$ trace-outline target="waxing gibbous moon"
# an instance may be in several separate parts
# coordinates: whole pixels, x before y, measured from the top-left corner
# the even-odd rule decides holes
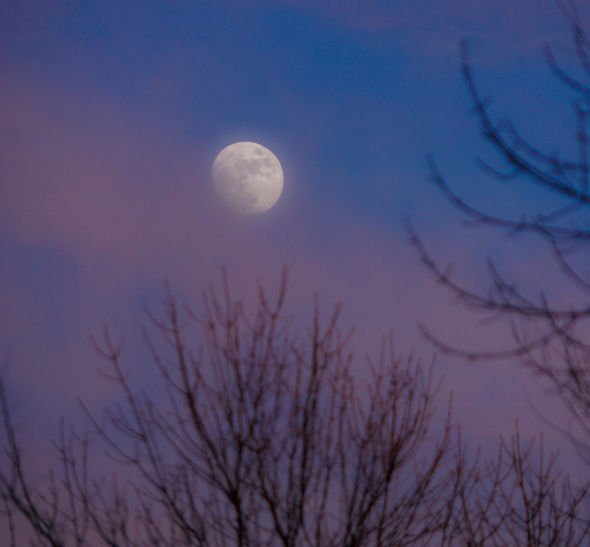
[[[267,148],[257,143],[251,142],[236,142],[222,149],[215,158],[212,168],[212,175],[215,188],[220,197],[234,210],[244,214],[258,214],[266,211],[275,205],[281,195],[283,188],[283,170],[277,157]]]

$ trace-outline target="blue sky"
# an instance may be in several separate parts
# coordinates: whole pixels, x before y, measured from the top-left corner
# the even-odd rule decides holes
[[[477,259],[500,250],[500,239],[461,230],[459,218],[430,185],[424,155],[432,151],[454,187],[481,205],[518,208],[520,198],[546,208],[549,199],[519,186],[510,195],[477,172],[473,157],[490,152],[481,140],[460,75],[459,39],[469,38],[476,75],[486,93],[494,97],[494,112],[512,116],[538,144],[571,142],[569,96],[551,76],[542,58],[542,46],[549,41],[567,56],[568,29],[553,1],[493,2],[456,0],[411,2],[219,1],[159,1],[9,2],[0,7],[0,251],[0,295],[7,304],[0,313],[0,347],[12,348],[11,374],[16,396],[32,416],[43,416],[42,442],[59,414],[73,413],[78,394],[100,404],[112,395],[100,382],[87,336],[106,322],[131,333],[141,319],[143,304],[157,300],[165,276],[184,294],[196,296],[227,265],[239,292],[253,291],[256,278],[272,286],[283,263],[292,270],[293,310],[306,313],[317,290],[327,303],[342,299],[348,321],[360,326],[361,348],[370,349],[381,331],[393,327],[401,348],[429,357],[432,351],[417,334],[416,321],[426,321],[454,339],[505,340],[496,330],[471,333],[474,323],[437,288],[407,244],[402,221],[411,218],[439,257],[457,262],[468,282],[482,285]],[[514,365],[480,369],[442,360],[441,370],[474,442],[494,442],[498,434],[510,432],[517,414],[533,435],[546,427],[525,403],[528,396],[547,404],[541,387]],[[285,170],[285,195],[269,214],[257,219],[237,218],[224,211],[211,190],[209,169],[217,150],[236,140],[257,140],[275,151]],[[534,246],[506,265],[525,277],[544,263],[543,250]],[[563,438],[548,432],[551,446],[562,448]]]

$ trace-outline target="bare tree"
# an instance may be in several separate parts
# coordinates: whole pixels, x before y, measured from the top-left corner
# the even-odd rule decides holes
[[[367,361],[360,376],[349,346],[351,333],[343,335],[338,328],[339,306],[323,322],[316,303],[310,328],[302,335],[283,311],[287,279],[283,276],[277,298],[271,302],[261,288],[253,316],[231,295],[225,279],[221,296],[212,290],[204,295],[201,315],[181,304],[167,287],[162,319],[149,314],[151,327],[143,332],[159,377],[160,396],[152,396],[136,387],[122,360],[122,345],[105,328],[101,341],[92,340],[107,364],[105,374],[120,388],[121,400],[96,416],[83,406],[90,428],[80,436],[62,422],[55,445],[60,464],[41,482],[27,472],[2,381],[0,399],[6,460],[0,471],[0,491],[7,537],[13,546],[26,537],[33,546],[101,545],[290,546],[506,545],[579,545],[590,537],[589,520],[583,516],[588,489],[573,489],[551,458],[546,462],[542,447],[522,446],[519,436],[501,445],[496,461],[470,460],[458,434],[454,436],[448,411],[437,435],[430,425],[438,385],[433,382],[432,366],[425,370],[412,360],[395,358],[391,340],[384,341],[377,361]],[[107,449],[114,470],[109,481],[93,473],[89,455],[99,446]]]
[[[531,234],[546,243],[552,260],[556,261],[577,296],[575,306],[562,305],[545,290],[533,292],[533,280],[522,289],[515,280],[505,277],[492,260],[488,260],[489,290],[481,292],[469,289],[451,274],[451,269],[435,260],[411,226],[409,230],[411,240],[423,262],[443,286],[448,289],[466,308],[507,322],[514,342],[506,347],[470,349],[449,345],[423,326],[423,332],[439,350],[472,360],[517,359],[549,382],[550,389],[559,396],[567,408],[572,419],[571,423],[560,426],[575,444],[582,456],[590,463],[590,338],[586,335],[590,313],[590,277],[588,273],[587,256],[590,233],[587,216],[590,209],[589,178],[590,174],[588,125],[590,113],[590,38],[573,3],[564,1],[559,4],[569,24],[580,74],[576,75],[562,68],[550,46],[545,48],[545,55],[549,69],[571,91],[575,124],[572,129],[577,144],[566,157],[559,152],[541,150],[520,134],[510,119],[493,117],[490,111],[490,101],[481,94],[475,80],[466,44],[462,44],[464,80],[484,138],[500,156],[503,167],[492,166],[480,159],[481,169],[490,179],[501,183],[500,191],[506,193],[509,185],[517,181],[527,182],[534,198],[540,191],[552,196],[554,207],[550,210],[530,210],[533,200],[528,200],[522,211],[514,216],[505,216],[474,207],[452,189],[433,158],[428,158],[432,179],[440,191],[463,216],[469,225],[487,226],[510,235]]]
[[[451,521],[444,529],[445,538],[449,538],[449,545],[488,546],[522,545],[526,547],[556,545],[586,545],[590,536],[590,523],[587,506],[589,486],[578,487],[571,484],[568,476],[558,469],[556,453],[548,457],[544,449],[542,436],[540,441],[533,440],[523,444],[517,423],[516,432],[509,441],[501,440],[496,459],[479,462],[481,455],[477,455],[474,463],[468,463],[464,448],[458,452],[453,483],[455,490],[449,497]]]
[[[61,465],[42,486],[28,477],[2,384],[0,397],[8,464],[0,471],[0,482],[8,527],[14,531],[18,519],[27,523],[35,545],[279,545],[348,546],[424,544],[439,531],[450,479],[451,427],[448,416],[437,439],[430,426],[435,390],[431,369],[395,357],[391,346],[385,343],[376,362],[367,362],[360,377],[355,375],[348,339],[338,328],[339,307],[323,322],[317,306],[307,333],[298,336],[284,313],[285,276],[274,303],[260,288],[257,309],[251,317],[231,295],[226,281],[221,296],[212,291],[204,297],[202,315],[181,304],[167,288],[163,319],[150,315],[151,328],[143,331],[160,379],[161,397],[152,397],[136,388],[122,361],[122,346],[107,330],[93,343],[108,363],[105,373],[119,386],[122,400],[97,416],[85,408],[91,427],[82,437],[62,426],[56,445]],[[120,478],[107,481],[94,478],[89,470],[90,443],[106,447]]]

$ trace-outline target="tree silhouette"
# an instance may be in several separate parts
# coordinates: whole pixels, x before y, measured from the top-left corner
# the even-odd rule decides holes
[[[441,284],[447,289],[468,309],[504,320],[509,326],[513,341],[510,346],[497,348],[468,349],[449,345],[433,334],[429,328],[423,327],[424,334],[439,350],[472,360],[517,359],[546,380],[568,409],[573,422],[561,427],[573,442],[582,456],[590,463],[590,338],[586,335],[590,309],[590,279],[586,263],[590,231],[586,217],[590,209],[589,178],[590,174],[588,125],[590,113],[590,38],[573,3],[561,2],[560,6],[569,23],[580,74],[576,75],[564,69],[549,46],[544,49],[549,70],[573,93],[572,104],[575,116],[574,134],[576,145],[566,157],[557,152],[542,150],[522,136],[510,119],[493,117],[490,111],[490,101],[482,95],[476,83],[466,44],[462,44],[464,80],[484,138],[500,156],[505,167],[496,167],[479,159],[480,168],[491,179],[502,183],[500,191],[507,192],[507,185],[523,181],[528,184],[533,197],[540,191],[547,192],[553,198],[553,207],[550,211],[530,210],[532,199],[519,214],[513,216],[491,213],[472,206],[452,189],[433,158],[427,157],[432,179],[439,190],[470,224],[488,226],[510,235],[527,234],[540,238],[549,248],[551,255],[566,276],[566,280],[577,293],[575,305],[563,306],[544,291],[534,294],[527,283],[523,289],[512,279],[505,277],[491,259],[488,263],[489,290],[482,292],[471,290],[451,275],[450,270],[435,260],[413,228],[409,227],[410,238],[423,262]]]
[[[501,440],[496,459],[468,465],[464,452],[459,450],[453,481],[454,489],[449,496],[451,521],[444,529],[443,545],[494,546],[515,545],[519,546],[584,545],[590,536],[590,522],[588,518],[588,500],[589,486],[572,486],[568,476],[557,468],[556,455],[547,456],[544,450],[542,437],[539,443],[534,439],[523,445],[517,425],[515,433],[509,441]]]
[[[435,388],[431,372],[410,361],[403,363],[393,356],[392,348],[385,344],[376,363],[368,362],[363,374],[366,391],[353,376],[347,341],[337,327],[339,307],[323,323],[317,307],[308,333],[298,338],[283,313],[285,276],[277,298],[273,303],[260,288],[257,311],[251,318],[232,296],[225,281],[221,298],[213,291],[206,296],[202,316],[181,305],[167,288],[164,318],[151,317],[152,330],[144,332],[166,396],[157,400],[136,389],[121,360],[122,347],[106,329],[96,347],[109,364],[106,373],[119,387],[123,400],[97,416],[85,409],[92,428],[80,437],[62,427],[57,446],[62,467],[42,490],[27,478],[4,390],[0,391],[9,463],[0,476],[9,523],[16,512],[28,522],[33,536],[39,545],[87,545],[90,537],[107,545],[372,545],[420,543],[433,534],[444,505],[442,493],[450,478],[444,467],[451,444],[451,427],[447,418],[437,441],[429,429]],[[90,477],[88,471],[90,437],[105,446],[120,470],[119,478],[107,484]],[[189,329],[196,329],[202,343],[191,346]]]
[[[226,278],[220,295],[211,289],[204,297],[202,314],[182,304],[167,287],[162,318],[149,314],[151,327],[143,332],[159,377],[160,397],[153,397],[136,387],[122,360],[122,341],[116,341],[106,328],[95,346],[108,364],[104,373],[117,384],[121,398],[97,416],[83,406],[90,427],[81,435],[61,424],[56,446],[60,464],[41,484],[25,468],[22,451],[7,400],[4,383],[0,383],[0,399],[6,459],[0,470],[0,485],[8,540],[12,546],[26,537],[30,544],[42,546],[99,545],[295,546],[492,545],[577,545],[590,536],[588,520],[583,518],[588,489],[574,489],[556,467],[554,459],[545,460],[542,446],[522,446],[518,436],[500,447],[498,458],[488,462],[468,456],[459,436],[453,434],[449,411],[439,429],[430,426],[438,384],[434,383],[432,367],[425,369],[411,359],[397,359],[389,339],[382,345],[377,361],[366,361],[360,376],[348,335],[338,329],[339,306],[323,321],[316,303],[309,330],[299,335],[284,309],[286,275],[273,302],[260,287],[256,312],[249,316],[241,302],[232,298]],[[107,450],[113,465],[111,480],[99,477],[92,470],[90,456],[98,446]]]

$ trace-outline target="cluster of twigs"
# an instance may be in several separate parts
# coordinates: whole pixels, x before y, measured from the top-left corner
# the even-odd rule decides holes
[[[590,227],[587,220],[590,209],[589,178],[590,173],[588,124],[590,113],[590,38],[584,28],[574,4],[563,1],[560,5],[569,23],[580,73],[578,77],[563,69],[549,46],[544,51],[550,71],[573,93],[575,147],[569,157],[539,149],[521,135],[509,119],[494,119],[490,112],[490,101],[482,96],[475,81],[467,47],[463,44],[463,77],[484,138],[502,158],[506,168],[496,168],[480,160],[481,170],[493,180],[501,182],[500,191],[507,193],[511,182],[524,182],[530,186],[532,198],[540,191],[552,197],[555,207],[549,211],[533,211],[529,209],[536,200],[531,198],[520,214],[512,217],[482,210],[471,205],[452,189],[432,157],[428,158],[432,179],[439,190],[470,224],[487,226],[510,235],[532,234],[547,244],[552,258],[565,274],[565,280],[577,294],[576,305],[560,305],[559,296],[551,298],[546,291],[535,292],[532,288],[543,276],[542,271],[523,286],[503,275],[493,261],[488,261],[489,289],[483,293],[471,290],[451,275],[450,269],[437,262],[414,230],[409,228],[410,238],[423,262],[441,284],[470,310],[504,320],[508,325],[513,343],[504,347],[474,349],[450,346],[423,326],[424,335],[441,351],[472,360],[517,359],[548,381],[551,388],[563,401],[572,419],[570,423],[560,427],[573,442],[583,457],[590,462],[590,338],[586,335],[590,316],[590,278],[587,262]]]

